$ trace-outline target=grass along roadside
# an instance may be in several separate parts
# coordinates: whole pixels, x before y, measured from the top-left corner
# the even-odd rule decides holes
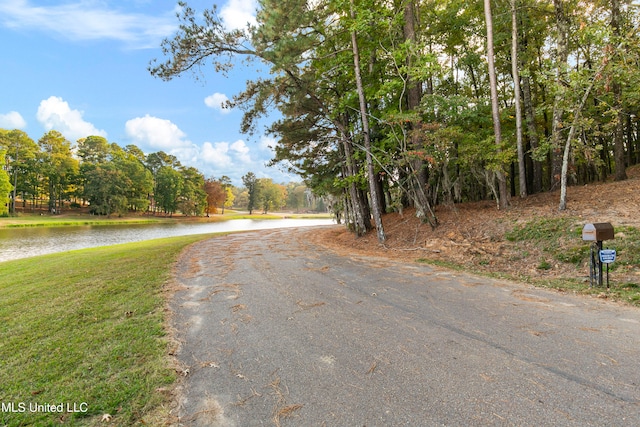
[[[167,362],[167,343],[165,336],[163,287],[170,277],[173,262],[184,247],[207,236],[195,235],[81,250],[0,263],[0,402],[4,405],[0,414],[0,426],[52,425],[61,423],[80,426],[101,425],[102,417],[108,413],[112,418],[111,425],[131,426],[138,423],[152,425],[167,397],[161,390],[174,382],[175,374]],[[44,409],[34,412],[29,409],[46,404],[65,405],[63,414]],[[14,412],[10,412],[8,405],[13,405]]]
[[[566,217],[558,218],[537,219],[516,227],[505,235],[507,240],[524,246],[528,244],[540,247],[545,255],[537,265],[537,269],[544,270],[551,268],[551,263],[562,263],[566,265],[575,267],[575,273],[587,271],[590,253],[590,242],[582,241],[582,222],[580,218]],[[617,252],[616,261],[608,266],[611,277],[611,287],[590,287],[588,281],[575,277],[567,277],[539,279],[531,281],[536,285],[610,298],[640,306],[640,286],[637,280],[629,280],[629,277],[637,278],[640,273],[640,230],[634,227],[624,226],[616,226],[614,240],[604,242],[604,247],[614,248]]]
[[[555,218],[540,218],[513,226],[503,237],[511,247],[506,263],[516,263],[523,260],[530,262],[541,275],[530,275],[527,269],[523,268],[515,272],[497,267],[493,269],[474,269],[474,272],[494,277],[529,283],[537,286],[613,299],[640,307],[640,229],[627,226],[619,226],[615,228],[615,240],[603,242],[605,247],[616,249],[617,254],[616,261],[609,265],[611,287],[590,287],[590,283],[585,277],[588,273],[588,263],[590,252],[590,242],[582,241],[582,229],[584,221],[577,217],[559,217]],[[470,271],[469,265],[459,265],[450,262],[419,259],[418,261],[458,270]],[[563,273],[557,274],[545,274],[557,269]]]

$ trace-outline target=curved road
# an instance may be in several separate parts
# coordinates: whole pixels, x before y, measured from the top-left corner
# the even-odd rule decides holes
[[[173,320],[181,346],[177,356],[186,374],[179,389],[179,425],[193,426],[640,426],[640,311],[599,300],[537,289],[524,285],[476,277],[416,264],[403,264],[379,258],[343,257],[307,242],[306,236],[314,231],[287,229],[226,235],[201,242],[186,250],[176,270],[176,279],[185,286],[172,299]]]

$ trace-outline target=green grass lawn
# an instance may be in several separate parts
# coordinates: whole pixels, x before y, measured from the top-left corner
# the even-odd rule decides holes
[[[0,426],[44,426],[64,424],[77,426],[100,425],[104,413],[112,416],[111,426],[158,425],[168,395],[161,390],[172,385],[176,375],[167,359],[168,342],[165,336],[164,298],[163,289],[170,276],[175,259],[185,246],[207,236],[199,235],[156,240],[68,252],[0,263],[0,406]],[[45,404],[54,405],[64,404],[64,414],[49,411],[31,412],[31,408]]]

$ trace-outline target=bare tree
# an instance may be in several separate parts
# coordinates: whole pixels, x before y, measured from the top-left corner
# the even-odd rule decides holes
[[[493,23],[490,0],[484,0],[484,7],[487,32],[487,53],[491,95],[492,113],[496,145],[496,149],[500,154],[501,148],[501,130],[499,106],[498,102],[497,81],[495,66],[494,55],[493,28]],[[499,195],[498,206],[501,209],[505,209],[509,206],[506,178],[501,165],[496,171],[496,175],[498,182],[498,191]]]
[[[625,162],[624,131],[623,127],[624,117],[622,102],[622,86],[615,76],[612,83],[614,99],[614,103],[613,107],[616,111],[616,126],[614,134],[614,147],[615,175],[614,179],[617,181],[626,180],[627,178]],[[611,0],[611,26],[614,37],[620,38],[621,34],[620,0]]]
[[[511,6],[512,28],[512,71],[514,83],[514,91],[517,146],[518,159],[519,181],[519,193],[522,198],[527,197],[526,174],[523,141],[523,135],[522,112],[520,92],[520,81],[518,59],[518,38],[517,15],[516,0],[510,0]]]
[[[361,74],[360,63],[360,59],[356,31],[352,30],[351,34],[352,48],[354,59],[354,68],[360,108],[361,118],[363,129],[364,145],[366,153],[366,157],[367,171],[372,213],[376,227],[379,242],[384,242],[386,238],[381,217],[382,215],[379,202],[381,195],[377,184],[371,149],[368,115],[368,111]],[[351,0],[350,4],[351,8],[351,18],[355,20],[356,16],[353,1]]]
[[[566,77],[566,73],[569,50],[568,42],[569,22],[565,8],[568,5],[562,0],[554,0],[554,4],[556,19],[557,35],[556,58],[556,73],[555,96],[553,109],[551,159],[552,163],[551,180],[551,190],[555,190],[562,179],[562,160],[564,156],[562,154],[562,137],[561,132],[563,128],[563,118],[564,110],[563,106],[564,98],[564,81]]]

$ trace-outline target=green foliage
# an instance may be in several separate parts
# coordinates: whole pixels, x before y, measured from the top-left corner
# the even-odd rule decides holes
[[[6,155],[3,161],[5,161],[5,169],[9,176],[10,181],[15,188],[13,188],[14,194],[34,194],[33,187],[30,183],[37,175],[36,160],[36,155],[38,151],[38,146],[25,132],[18,130],[9,131],[0,129],[0,151],[4,150]],[[15,200],[13,200],[10,209],[12,214],[13,211]]]
[[[286,199],[286,187],[273,183],[272,179],[263,178],[257,180],[256,185],[258,192],[257,198],[258,200],[258,206],[262,208],[263,214],[265,214],[269,211],[280,209],[285,205]]]
[[[303,185],[291,185],[288,189],[287,207],[294,210],[298,211],[305,206],[306,198],[307,187]]]
[[[172,214],[177,211],[179,203],[179,196],[183,190],[184,180],[181,174],[170,166],[161,166],[156,175],[156,181],[155,200],[158,207],[166,214]]]
[[[49,205],[49,210],[53,212],[60,212],[62,205],[62,201],[66,199],[73,191],[72,187],[79,168],[79,164],[72,154],[71,144],[59,131],[51,130],[44,135],[38,142],[41,150],[38,159],[41,163],[41,171],[46,181],[45,187],[48,191]]]
[[[100,215],[121,215],[131,211],[145,211],[155,202],[153,208],[154,212],[162,211],[169,214],[179,211],[186,215],[202,215],[206,208],[206,193],[204,187],[204,176],[194,168],[182,166],[176,157],[160,151],[146,155],[134,144],[123,148],[101,136],[88,136],[79,140],[76,147],[59,132],[54,130],[45,133],[37,144],[23,132],[18,130],[11,131],[0,129],[0,150],[4,152],[2,159],[7,164],[0,170],[0,174],[9,176],[9,182],[16,182],[15,194],[26,204],[29,198],[33,207],[42,199],[48,200],[50,212],[60,213],[62,207],[83,208],[88,201],[92,213]],[[8,206],[2,194],[0,212]],[[232,186],[229,178],[225,177],[225,186]]]
[[[565,263],[572,264],[579,268],[587,265],[590,254],[590,244],[582,240],[582,223],[576,218],[566,217],[558,218],[542,218],[516,227],[504,234],[506,239],[513,242],[519,242],[524,241],[533,242],[556,260]],[[615,228],[616,236],[614,240],[605,242],[605,247],[615,248],[617,253],[616,262],[610,265],[610,270],[624,271],[640,267],[640,230],[633,227],[621,226]]]
[[[623,226],[615,227],[616,237],[615,241],[609,242],[607,243],[617,250],[616,264],[619,266],[630,267],[635,267],[640,266],[640,229],[633,227]]]
[[[0,150],[0,215],[4,216],[8,216],[9,211],[8,207],[9,199],[9,194],[13,188],[9,180],[9,177],[7,173],[4,168],[5,160],[5,152],[2,150]]]
[[[564,217],[558,218],[542,218],[516,227],[505,234],[505,238],[510,241],[515,242],[525,241],[530,242],[534,242],[546,252],[550,254],[553,258],[560,262],[572,264],[579,267],[587,261],[590,253],[589,244],[583,242],[581,236],[582,226],[576,218]],[[548,268],[538,268],[547,269],[551,267],[549,263]]]
[[[78,145],[77,154],[83,162],[91,164],[97,164],[105,162],[109,153],[110,148],[107,139],[101,136],[89,136],[79,140]]]
[[[205,212],[207,205],[207,194],[205,190],[205,183],[203,175],[193,167],[186,168],[182,168],[182,186],[178,196],[179,202],[179,209],[183,214],[197,216],[201,215]]]
[[[122,214],[126,212],[127,208],[127,199],[126,194],[131,182],[125,174],[110,163],[106,163],[86,172],[85,179],[84,194],[90,204],[91,212],[100,215]]]
[[[513,242],[522,241],[549,242],[558,241],[565,238],[573,238],[581,236],[581,227],[577,225],[575,219],[567,217],[560,217],[556,218],[543,218],[521,225],[515,227],[510,231],[504,234],[506,239]]]
[[[547,261],[545,260],[543,260],[538,264],[537,269],[542,270],[549,270],[552,268],[551,264]]]
[[[234,104],[245,111],[241,130],[253,133],[272,107],[280,111],[279,119],[268,127],[277,142],[272,162],[300,175],[314,192],[338,197],[351,215],[366,215],[368,196],[358,196],[362,190],[371,192],[363,178],[369,154],[383,189],[394,193],[392,205],[424,204],[416,194],[427,192],[429,200],[476,200],[492,197],[497,174],[516,162],[514,101],[511,61],[511,17],[506,13],[494,13],[495,54],[502,127],[505,131],[502,146],[495,146],[489,99],[485,38],[486,28],[482,3],[465,0],[389,2],[374,0],[330,0],[322,2],[259,0],[255,27],[227,31],[215,7],[199,13],[183,4],[178,33],[162,44],[166,62],[152,65],[151,74],[167,80],[212,62],[217,71],[229,72],[239,54],[267,65],[270,77],[248,82],[245,90],[234,98]],[[507,176],[511,181],[534,182],[536,191],[550,188],[562,159],[562,143],[572,126],[576,131],[567,168],[574,183],[588,182],[605,176],[613,168],[611,141],[618,129],[619,111],[632,118],[640,105],[640,70],[640,45],[634,32],[639,20],[638,8],[625,8],[619,32],[613,26],[611,4],[591,1],[585,4],[521,1],[517,9],[520,74],[531,89],[523,102],[526,112],[526,177]],[[365,136],[358,103],[352,34],[358,46],[372,149],[364,149]],[[624,143],[628,161],[639,162],[640,157],[633,155],[637,125],[633,119],[625,123]],[[556,55],[560,23],[568,25],[568,61]],[[252,188],[248,185],[250,210],[257,207]],[[583,112],[578,110],[585,93],[590,94]],[[554,6],[562,4],[564,13],[556,13]],[[622,92],[611,90],[621,84]]]
[[[247,190],[248,194],[247,208],[250,214],[252,214],[254,209],[257,207],[259,194],[259,187],[257,184],[257,178],[253,172],[249,172],[241,178]]]
[[[133,152],[128,152],[122,151],[122,155],[113,158],[113,162],[118,170],[120,170],[126,176],[128,183],[124,194],[127,200],[127,204],[128,208],[137,211],[142,211],[146,210],[150,203],[148,196],[153,192],[153,177],[151,173],[142,162]]]
[[[582,243],[582,244],[573,246],[569,246],[557,252],[555,256],[556,259],[564,263],[575,264],[573,265],[579,266],[586,260],[587,260],[590,254],[590,247],[586,244]]]

